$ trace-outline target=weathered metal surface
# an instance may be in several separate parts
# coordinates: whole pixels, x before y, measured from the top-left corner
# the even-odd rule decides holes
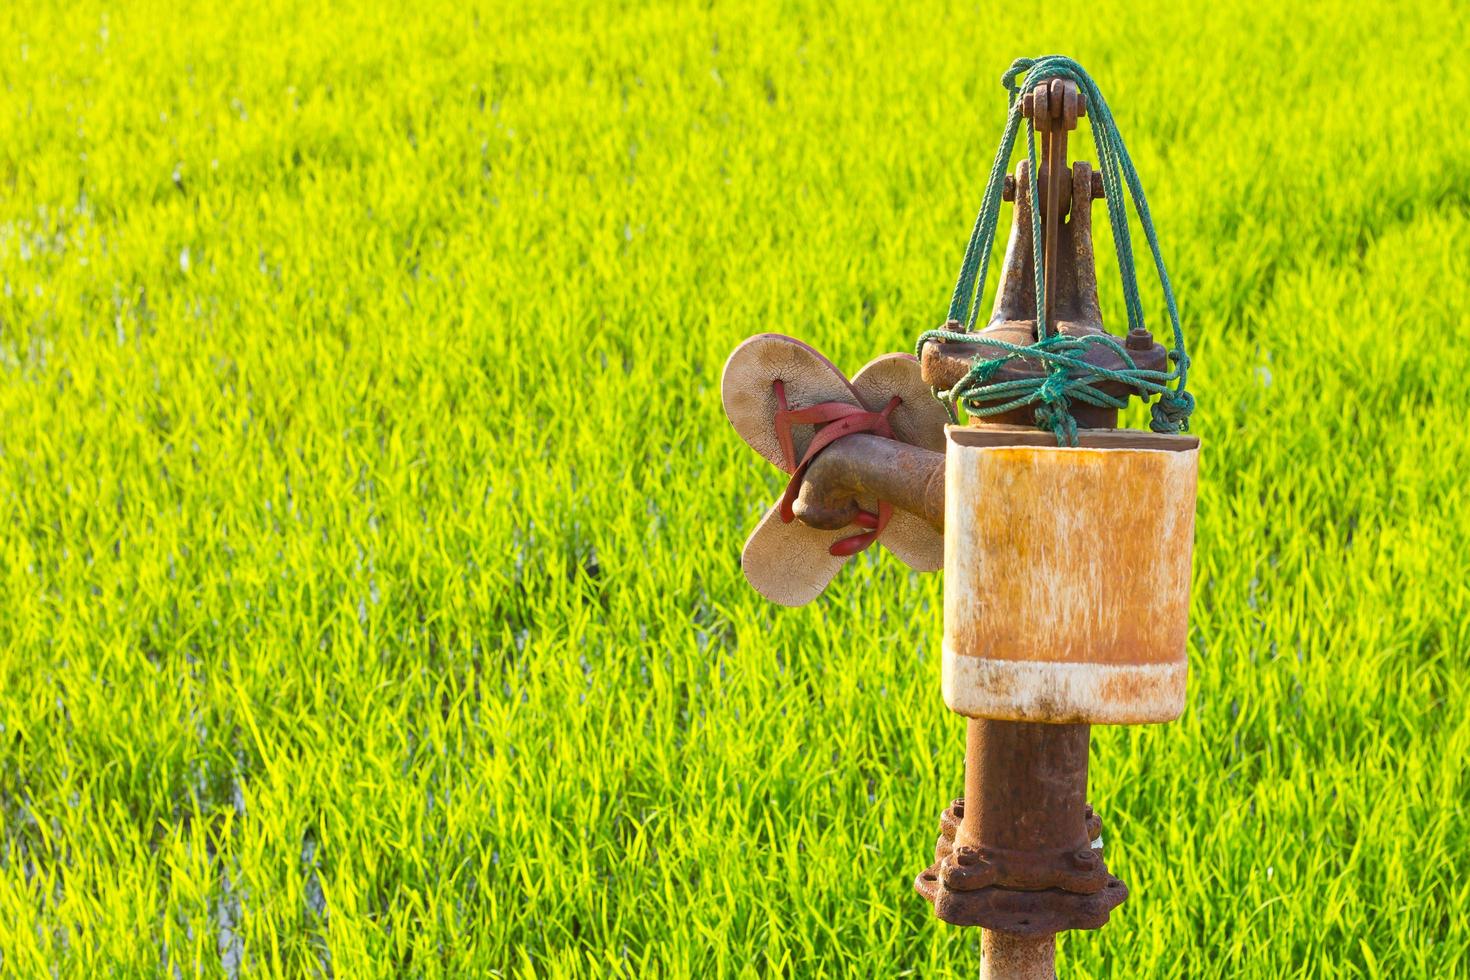
[[[966,794],[942,813],[934,862],[916,879],[917,890],[933,904],[936,916],[955,925],[977,925],[1036,937],[1063,930],[1098,928],[1127,896],[1126,886],[1108,871],[1101,850],[1101,820],[1085,802],[1089,729],[1086,725],[1054,725],[972,719],[967,726]]]
[[[1085,801],[1088,771],[1089,726],[999,722],[972,718],[967,725],[966,768],[966,805],[955,834],[951,865],[971,850],[971,880],[975,864],[989,865],[994,873],[994,884],[1025,890],[1056,888],[1086,894],[1098,892],[1108,883],[1108,869],[1090,845],[1098,834],[1089,834],[1090,809]]]
[[[1055,980],[1055,936],[1032,937],[986,929],[982,936],[981,980]]]
[[[1078,90],[1074,82],[1062,79],[1053,79],[1052,84],[1059,83],[1067,87],[1072,99],[1070,119],[1067,124],[1067,129],[1075,128],[1077,117],[1087,116],[1086,94]],[[1053,84],[1046,86],[1037,88],[1022,97],[1022,115],[1030,120],[1037,117],[1036,107],[1039,99],[1043,106],[1047,105],[1053,92]],[[1040,115],[1044,118],[1049,115],[1044,107]]]
[[[943,686],[947,705],[965,716],[1058,723],[1141,723],[1173,720],[1183,709],[1187,669],[1186,638],[1197,472],[1197,438],[1128,431],[1083,431],[1079,448],[1057,448],[1050,434],[1031,429],[952,426],[948,428]]]
[[[1127,886],[1117,877],[1109,875],[1102,888],[1088,894],[1056,888],[1026,890],[995,885],[972,890],[951,889],[943,881],[942,858],[924,870],[915,881],[916,890],[932,904],[936,916],[949,924],[961,926],[980,926],[988,930],[1000,930],[1032,937],[1048,936],[1060,931],[1099,928],[1108,921],[1111,911],[1127,899]],[[936,851],[947,855],[947,842],[942,836]]]
[[[1037,176],[1040,202],[1031,201],[1029,160],[1019,162],[1015,178],[1008,177],[1002,194],[1016,205],[992,316],[981,334],[1022,347],[1038,341],[1032,225],[1033,204],[1041,209],[1046,290],[1045,306],[1049,331],[1068,336],[1105,334],[1097,297],[1090,201],[1103,197],[1101,178],[1084,160],[1067,167],[1065,134],[1085,111],[1085,101],[1073,83],[1058,80],[1027,95],[1022,111],[1033,117],[1042,139],[1042,156]],[[964,378],[976,356],[987,357],[985,348],[962,343],[927,343],[922,356],[924,381],[941,390],[950,388]],[[1127,346],[1136,368],[1159,371],[1168,369],[1167,348],[1141,336]],[[1080,428],[1111,428],[1117,425],[1117,409],[1076,403],[1071,410]],[[1034,358],[1008,361],[992,378],[997,382],[1045,376],[1046,367]],[[1087,363],[1114,371],[1128,366],[1116,352],[1096,344],[1083,356]],[[989,423],[1032,424],[1034,410],[1027,405],[987,418]],[[1110,381],[1095,384],[1099,390],[1123,399],[1136,392],[1122,382]],[[945,328],[961,332],[964,325],[951,321]]]
[[[981,425],[947,429],[944,693],[949,707],[967,716],[966,795],[943,813],[934,862],[916,879],[916,888],[947,923],[984,926],[982,977],[1054,978],[1055,932],[1103,925],[1128,891],[1102,860],[1100,819],[1085,802],[1091,724],[1167,721],[1183,708],[1187,666],[1185,651],[1198,440],[1116,430],[1117,410],[1074,404],[1081,446],[1059,450],[1052,435],[1035,429],[1030,405],[988,418]],[[982,334],[1021,347],[1038,341],[1032,208],[1040,207],[1047,332],[1077,337],[1102,334],[1091,229],[1091,200],[1103,197],[1101,180],[1085,162],[1066,168],[1067,133],[1087,107],[1073,83],[1055,78],[1024,96],[1022,109],[1042,138],[1037,202],[1032,200],[1028,161],[1006,183],[1003,196],[1017,205],[992,317]],[[926,344],[922,361],[925,382],[948,389],[965,376],[984,345]],[[1133,366],[1158,371],[1168,368],[1168,351],[1140,328],[1123,340]],[[1042,362],[1016,358],[992,376],[995,381],[1042,377]],[[1118,353],[1094,344],[1085,357],[1094,366],[1115,369],[1128,365]],[[1137,393],[1118,381],[1097,385],[1120,399]]]
[[[808,467],[793,509],[798,519],[813,528],[836,529],[852,523],[858,515],[859,501],[874,496],[917,516],[937,530],[943,531],[945,454],[863,433],[842,438],[823,451]]]
[[[1069,213],[1071,209],[1073,170],[1064,170],[1062,174],[1063,184],[1062,191],[1063,215]],[[1100,200],[1105,198],[1105,184],[1100,171],[1091,171],[1091,199]],[[1002,201],[1015,202],[1017,185],[1015,176],[1007,174],[1002,183]]]
[[[1053,79],[1033,91],[1030,102],[1023,105],[1023,113],[1028,111],[1036,129],[1043,133],[1042,173],[1038,177],[1047,191],[1042,201],[1044,226],[1046,231],[1043,241],[1044,250],[1046,335],[1056,334],[1055,307],[1058,236],[1058,227],[1063,209],[1061,205],[1063,172],[1066,168],[1067,133],[1077,125],[1079,94],[1075,81]],[[1079,197],[1085,189],[1090,194],[1090,180],[1086,185],[1077,187]]]
[[[1127,898],[1128,890],[1121,880],[1114,878],[1104,890],[1090,896],[1058,890],[1024,891],[993,887],[971,892],[955,892],[942,887],[935,869],[929,868],[915,882],[918,892],[933,905],[936,917],[952,925],[979,927],[1033,937],[1051,936],[1058,932],[1076,929],[1095,929],[1107,924],[1111,911]]]

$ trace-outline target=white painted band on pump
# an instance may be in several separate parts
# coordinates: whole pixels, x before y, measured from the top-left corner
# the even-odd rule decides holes
[[[998,660],[957,654],[946,643],[943,653],[943,695],[948,708],[965,716],[1018,721],[1043,721],[1057,723],[1129,724],[1172,721],[1182,713],[1185,702],[1188,663],[1182,656],[1178,661],[1153,664],[1064,663],[1041,661]]]

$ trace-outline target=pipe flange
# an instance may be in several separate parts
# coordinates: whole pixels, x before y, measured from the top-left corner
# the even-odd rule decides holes
[[[987,846],[956,845],[955,840],[964,812],[964,799],[957,799],[940,816],[940,838],[936,841],[934,865],[944,886],[953,891],[975,891],[992,885],[1023,891],[1036,891],[1054,888],[1080,894],[1096,894],[1107,887],[1112,878],[1103,859],[1101,847],[1090,846],[1101,838],[1101,819],[1089,805],[1083,817],[1086,839],[1075,847],[1047,851],[1013,850]]]
[[[1095,929],[1107,923],[1110,911],[1127,898],[1126,884],[1108,872],[1100,846],[1084,846],[1061,851],[1024,852],[954,843],[964,816],[964,799],[956,799],[942,812],[934,862],[915,880],[916,890],[931,903],[938,918],[955,925],[978,926],[1029,935],[1044,935],[1070,929]],[[1091,806],[1086,806],[1083,822],[1088,841],[1100,845],[1101,820]]]
[[[993,886],[971,891],[954,891],[944,885],[938,868],[935,864],[917,877],[915,885],[919,893],[932,904],[936,916],[947,923],[960,926],[975,926],[1028,936],[1044,936],[1067,930],[1099,928],[1107,923],[1111,911],[1124,901],[1128,894],[1126,885],[1117,877],[1110,877],[1104,888],[1093,894],[1081,894],[1055,889],[1024,891]]]

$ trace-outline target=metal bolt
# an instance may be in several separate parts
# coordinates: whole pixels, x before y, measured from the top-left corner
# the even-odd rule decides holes
[[[1105,199],[1106,193],[1101,171],[1093,171],[1091,177],[1092,186],[1091,191],[1092,199],[1097,200]],[[1003,182],[1002,195],[1003,201],[1010,202],[1015,201],[1017,185],[1015,175],[1006,174]]]
[[[1087,116],[1087,97],[1072,82],[1061,79],[1052,79],[1050,84],[1042,84],[1022,96],[1021,112],[1024,118],[1038,120],[1044,123],[1038,129],[1051,128],[1050,121],[1054,118],[1063,122],[1066,129],[1075,128],[1076,118]]]
[[[1126,348],[1130,350],[1141,351],[1151,350],[1154,345],[1152,334],[1147,328],[1139,327],[1130,331],[1126,339]]]

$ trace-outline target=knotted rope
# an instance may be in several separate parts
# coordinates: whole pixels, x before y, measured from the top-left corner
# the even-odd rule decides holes
[[[1056,55],[1015,61],[1001,78],[1010,102],[1007,121],[951,301],[948,320],[966,324],[968,333],[944,329],[925,331],[917,342],[918,355],[929,341],[972,344],[995,352],[991,358],[976,357],[967,375],[948,390],[935,392],[953,414],[957,402],[973,415],[994,415],[1034,403],[1037,425],[1055,432],[1059,445],[1076,445],[1076,423],[1071,413],[1072,402],[1122,409],[1127,400],[1096,389],[1095,382],[1120,381],[1144,398],[1159,396],[1151,411],[1151,430],[1173,434],[1187,429],[1195,399],[1186,389],[1189,359],[1175,299],[1142,186],[1105,99],[1085,70],[1072,59]],[[1171,323],[1174,344],[1168,353],[1171,371],[1140,370],[1124,346],[1110,335],[1066,336],[1050,333],[1046,320],[1045,279],[1039,209],[1033,205],[1040,201],[1034,120],[1026,120],[1038,342],[1028,346],[1013,345],[974,333],[998,221],[1005,175],[1022,119],[1022,97],[1053,77],[1072,80],[1086,97],[1120,272],[1130,331],[1144,328],[1144,314],[1138,289],[1124,192],[1131,198],[1152,254]],[[1047,368],[1045,377],[993,382],[992,377],[1003,365],[1018,358],[1039,361]],[[1089,346],[1106,346],[1123,360],[1123,369],[1107,369],[1085,362]]]

